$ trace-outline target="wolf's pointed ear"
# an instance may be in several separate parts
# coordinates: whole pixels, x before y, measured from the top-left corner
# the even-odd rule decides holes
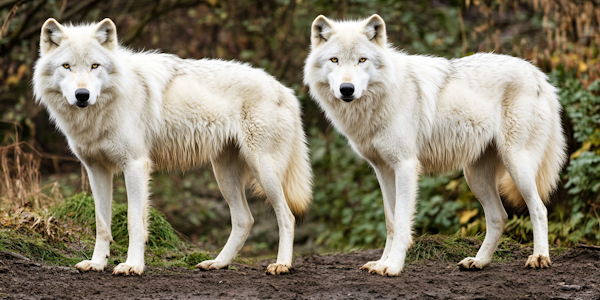
[[[375,14],[365,21],[365,33],[368,39],[382,47],[385,47],[387,43],[387,38],[385,25],[384,21],[379,15]]]
[[[311,42],[314,47],[318,46],[323,43],[327,41],[334,32],[333,29],[333,23],[323,15],[319,15],[313,22],[311,28]]]
[[[58,47],[62,41],[66,36],[63,26],[54,19],[50,17],[43,25],[41,30],[40,47],[41,55],[43,55]]]
[[[94,36],[99,42],[103,46],[110,50],[114,50],[118,46],[116,27],[110,18],[106,18],[98,23],[96,27],[96,32],[95,30]]]

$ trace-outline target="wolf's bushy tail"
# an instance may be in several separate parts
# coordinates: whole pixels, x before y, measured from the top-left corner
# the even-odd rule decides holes
[[[294,134],[288,138],[292,139],[291,144],[291,151],[287,160],[287,168],[278,172],[286,201],[293,215],[298,219],[302,218],[312,203],[312,171],[306,137],[302,127],[302,123],[300,117],[300,106],[292,90],[286,89],[280,97],[287,98],[285,101],[294,106],[298,113],[298,118],[294,123]],[[253,179],[250,183],[250,187],[255,196],[265,197],[264,192],[256,179]]]
[[[311,205],[312,201],[312,171],[309,159],[309,151],[305,139],[304,133],[301,128],[293,149],[291,154],[289,163],[282,182],[284,192],[288,206],[296,218],[301,218]]]
[[[560,105],[557,100],[556,90],[553,86],[541,95],[550,101],[554,101],[558,107],[556,117],[554,115],[550,137],[546,144],[546,148],[543,154],[536,176],[536,184],[538,193],[544,204],[548,204],[551,194],[556,190],[559,180],[559,174],[566,160],[566,142],[561,124],[560,113]],[[505,172],[499,182],[499,192],[505,199],[508,204],[518,209],[522,209],[526,207],[526,203],[508,172]],[[545,84],[550,85],[544,78]]]

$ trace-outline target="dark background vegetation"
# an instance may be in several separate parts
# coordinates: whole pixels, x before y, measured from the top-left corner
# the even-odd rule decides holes
[[[385,239],[385,227],[381,193],[373,171],[351,151],[346,142],[324,118],[302,84],[302,68],[309,49],[310,23],[320,13],[334,19],[359,19],[378,12],[386,22],[390,42],[412,54],[428,54],[453,58],[483,51],[507,54],[527,59],[542,69],[560,89],[561,102],[564,106],[563,123],[568,142],[570,158],[561,175],[562,181],[549,207],[550,239],[554,245],[572,245],[578,242],[600,244],[600,196],[600,89],[598,79],[600,32],[600,4],[593,1],[541,0],[471,0],[429,1],[349,0],[327,1],[305,0],[220,1],[124,0],[0,0],[0,156],[2,168],[0,183],[0,228],[13,226],[12,215],[25,209],[40,210],[62,203],[65,198],[81,191],[89,191],[81,165],[70,154],[64,139],[49,121],[46,111],[33,101],[31,86],[32,66],[38,56],[39,32],[44,21],[51,16],[63,23],[95,22],[109,16],[116,24],[121,44],[134,49],[157,49],[187,58],[219,58],[243,61],[265,70],[295,90],[304,110],[303,120],[309,139],[314,176],[314,204],[307,217],[298,225],[296,241],[298,251],[309,252],[381,247]],[[229,212],[212,176],[210,165],[202,169],[184,174],[154,174],[152,203],[176,229],[197,245],[213,250],[223,246],[230,229]],[[475,236],[486,230],[482,208],[467,187],[460,171],[435,176],[421,175],[416,234],[435,233]],[[245,253],[270,253],[276,249],[277,231],[274,216],[261,200],[253,200],[252,209],[257,222],[244,249]],[[532,242],[532,229],[527,212],[510,210],[506,233],[518,242]],[[125,203],[124,182],[119,177],[115,186],[115,202]]]

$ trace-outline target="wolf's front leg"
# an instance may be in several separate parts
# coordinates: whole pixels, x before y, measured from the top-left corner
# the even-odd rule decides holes
[[[128,222],[129,244],[128,253],[126,262],[118,265],[113,271],[113,275],[141,275],[144,270],[144,257],[145,245],[148,235],[148,186],[150,170],[150,164],[149,160],[144,158],[128,162],[124,169],[124,173],[126,185],[128,201],[127,222]]]
[[[398,276],[403,267],[406,256],[406,253],[412,242],[412,220],[415,212],[418,171],[418,163],[416,158],[412,158],[398,163],[394,168],[395,180],[396,200],[394,209],[393,236],[392,245],[387,258],[384,262],[380,262],[369,270],[370,273],[376,273],[385,276]]]
[[[110,243],[112,242],[111,225],[112,182],[113,175],[108,169],[101,165],[95,164],[85,164],[89,178],[90,184],[94,198],[96,227],[96,241],[93,255],[91,260],[84,260],[74,266],[81,271],[103,271],[107,264],[107,260],[110,254]]]
[[[394,170],[387,167],[378,165],[371,163],[375,171],[382,192],[386,225],[386,241],[383,253],[380,259],[376,261],[370,261],[363,265],[360,269],[365,270],[370,270],[378,264],[384,262],[388,258],[393,242],[394,234],[394,230],[393,226],[394,222],[394,210],[396,198],[395,193],[395,179]]]

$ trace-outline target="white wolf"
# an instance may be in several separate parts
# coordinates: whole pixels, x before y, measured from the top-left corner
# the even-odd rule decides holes
[[[216,60],[181,59],[173,55],[150,52],[135,53],[118,45],[115,25],[109,18],[92,25],[64,26],[49,18],[41,29],[41,55],[35,66],[33,85],[36,99],[46,107],[52,119],[67,138],[70,148],[86,167],[95,201],[97,235],[93,258],[76,264],[77,269],[102,271],[106,267],[111,237],[112,177],[123,171],[127,187],[129,244],[127,260],[114,268],[113,274],[142,274],[144,267],[144,251],[147,235],[148,182],[152,170],[186,170],[211,160],[220,189],[230,208],[232,219],[232,232],[225,246],[215,260],[204,261],[195,267],[205,269],[215,269],[227,267],[233,260],[245,241],[254,221],[245,198],[245,187],[252,183],[256,191],[264,193],[275,211],[280,236],[277,261],[267,267],[267,273],[274,274],[286,273],[291,268],[295,217],[304,213],[311,203],[312,174],[300,114],[300,106],[292,91],[264,72],[239,63]]]
[[[306,62],[304,82],[310,87],[310,92],[338,130],[347,137],[352,148],[373,166],[382,190],[387,228],[387,239],[381,260],[366,263],[362,268],[381,275],[396,276],[402,270],[407,250],[412,243],[411,228],[416,204],[417,182],[420,172],[433,173],[463,167],[467,182],[484,209],[487,231],[484,242],[475,257],[464,258],[458,265],[464,269],[479,269],[489,264],[500,239],[507,217],[500,195],[513,205],[526,205],[531,216],[534,239],[534,251],[525,264],[529,267],[544,268],[551,266],[547,235],[547,212],[544,203],[556,186],[560,170],[565,158],[565,145],[560,116],[561,107],[557,99],[556,90],[541,71],[524,60],[503,55],[479,54],[452,60],[427,56],[415,56],[396,51],[387,42],[385,23],[377,14],[363,21],[334,22],[320,15],[312,23],[311,50]]]

